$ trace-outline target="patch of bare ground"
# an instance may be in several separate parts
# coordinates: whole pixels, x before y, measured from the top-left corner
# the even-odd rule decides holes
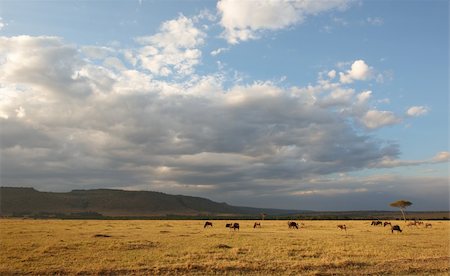
[[[231,246],[224,244],[220,244],[216,246],[216,248],[223,249],[228,249],[233,248]]]
[[[111,235],[103,234],[96,234],[92,237],[101,238],[106,238],[113,237]]]

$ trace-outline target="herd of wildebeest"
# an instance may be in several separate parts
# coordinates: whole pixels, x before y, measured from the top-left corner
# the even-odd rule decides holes
[[[395,230],[401,234],[402,230],[399,225],[393,225],[388,221],[383,222],[379,220],[375,220],[371,222],[371,226],[384,226],[382,227],[390,226],[391,233],[394,233]],[[431,228],[433,224],[415,220],[407,223],[406,226],[410,227],[414,226],[416,227],[423,226],[426,228]],[[298,229],[305,226],[303,223],[298,223],[294,221],[288,221],[287,223],[289,229]],[[239,223],[226,223],[225,227],[230,229],[237,230],[241,229]],[[336,227],[341,230],[347,231],[347,226],[344,224],[340,224]],[[213,227],[213,223],[209,221],[205,221],[204,228]],[[261,222],[255,222],[253,228],[261,228]]]

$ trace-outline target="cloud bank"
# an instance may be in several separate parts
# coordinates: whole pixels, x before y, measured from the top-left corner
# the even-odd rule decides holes
[[[77,188],[118,188],[154,190],[207,196],[236,203],[243,202],[249,198],[271,198],[273,203],[282,197],[289,198],[285,204],[295,204],[299,197],[308,202],[308,198],[334,196],[338,197],[355,196],[389,189],[388,185],[372,186],[369,178],[334,178],[366,169],[388,168],[448,162],[448,152],[444,151],[429,160],[399,160],[400,152],[399,145],[376,137],[374,130],[402,123],[402,118],[393,111],[375,109],[372,90],[358,90],[351,86],[356,82],[364,82],[373,79],[373,69],[363,58],[350,62],[347,67],[319,72],[317,82],[303,87],[286,87],[270,81],[260,81],[239,85],[225,85],[226,74],[220,71],[202,75],[197,74],[196,68],[200,63],[207,34],[199,28],[196,20],[182,15],[175,19],[164,22],[156,34],[136,38],[137,47],[119,49],[110,47],[69,44],[59,37],[43,36],[0,37],[0,104],[2,175],[2,186],[32,186],[39,189],[59,191]],[[228,42],[235,43],[255,38],[265,30],[274,30],[301,23],[307,17],[324,11],[345,8],[349,1],[274,1],[252,7],[243,4],[244,9],[256,8],[259,16],[245,18],[239,13],[233,13],[237,1],[219,1],[218,6]],[[426,114],[427,108],[415,105],[407,110],[407,115],[413,117]],[[388,183],[411,181],[410,179],[389,179]],[[210,54],[217,55],[230,48],[219,48]],[[443,178],[438,178],[433,181],[442,186]],[[283,18],[276,16],[286,10]],[[274,207],[293,208],[286,205]]]

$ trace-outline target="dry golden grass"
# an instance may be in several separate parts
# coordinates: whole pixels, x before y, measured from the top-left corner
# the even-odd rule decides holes
[[[394,222],[404,229],[403,233],[391,233],[388,228],[370,226],[370,221],[304,221],[305,226],[298,230],[288,229],[286,221],[261,221],[262,228],[253,229],[253,221],[239,221],[242,228],[238,231],[231,231],[225,228],[226,221],[213,221],[215,227],[203,229],[204,221],[147,221],[17,220],[1,219],[0,224],[0,274],[146,274],[168,275],[181,274],[200,274],[204,275],[219,274],[233,275],[238,274],[275,275],[325,275],[329,274],[374,275],[449,275],[449,221],[432,221],[433,228],[406,227],[403,222]],[[347,231],[337,229],[337,224],[347,224]]]

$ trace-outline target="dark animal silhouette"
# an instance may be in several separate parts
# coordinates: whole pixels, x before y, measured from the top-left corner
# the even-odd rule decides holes
[[[392,226],[393,225],[389,222],[384,222],[383,226],[386,227],[388,225]]]
[[[399,225],[395,225],[391,227],[391,233],[394,233],[392,232],[397,231],[401,233],[402,231]]]
[[[212,222],[206,221],[204,225],[204,228],[208,227],[212,227],[213,226]]]
[[[372,221],[371,225],[376,226],[384,224],[380,221]]]
[[[288,227],[290,228],[294,228],[298,229],[298,225],[299,227],[298,223],[294,222],[288,221]]]
[[[239,230],[240,226],[239,227],[239,223],[233,223],[233,225],[229,228],[235,230]]]
[[[227,223],[226,226],[226,228],[231,228],[232,227],[232,223]]]
[[[347,228],[345,224],[341,225],[337,225],[337,228],[341,230],[345,230],[345,232]]]
[[[254,228],[261,228],[261,224],[259,222],[255,222],[254,224]]]

